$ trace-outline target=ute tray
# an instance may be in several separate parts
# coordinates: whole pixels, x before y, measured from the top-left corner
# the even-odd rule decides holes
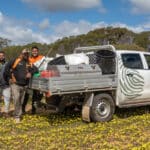
[[[108,90],[116,89],[117,85],[117,76],[115,73],[109,74],[102,74],[102,72],[98,64],[91,64],[87,65],[85,64],[81,64],[79,65],[71,65],[73,66],[67,65],[59,65],[51,66],[50,70],[52,70],[56,71],[58,76],[51,77],[47,78],[37,77],[33,77],[30,82],[29,86],[32,90],[33,89],[39,90],[45,92],[50,92],[51,95],[61,94],[74,93],[80,93],[93,91]]]

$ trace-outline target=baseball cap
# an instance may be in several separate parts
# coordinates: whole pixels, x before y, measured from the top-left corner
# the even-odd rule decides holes
[[[29,50],[28,49],[24,49],[23,48],[22,53],[29,53]]]

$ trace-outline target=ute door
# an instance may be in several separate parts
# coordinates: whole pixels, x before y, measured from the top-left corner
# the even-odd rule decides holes
[[[145,105],[149,103],[150,103],[150,55],[144,55],[144,53],[132,52],[134,53],[128,52],[123,52],[125,53],[120,53],[118,56],[118,70],[119,75],[118,73],[119,82],[118,80],[117,99],[117,105],[121,107],[125,107],[135,105]],[[147,63],[148,61],[149,65]]]

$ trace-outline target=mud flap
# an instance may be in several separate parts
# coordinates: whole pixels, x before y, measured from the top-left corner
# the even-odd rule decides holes
[[[90,109],[92,105],[94,94],[95,93],[87,93],[85,97],[84,102],[82,108],[82,120],[88,122],[90,122],[91,121],[90,116]]]

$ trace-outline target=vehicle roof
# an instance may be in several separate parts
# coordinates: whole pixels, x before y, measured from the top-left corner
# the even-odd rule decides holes
[[[143,54],[149,54],[150,56],[150,52],[139,51],[135,50],[117,50],[115,51],[119,54],[126,53],[135,53],[140,54],[138,53]]]

